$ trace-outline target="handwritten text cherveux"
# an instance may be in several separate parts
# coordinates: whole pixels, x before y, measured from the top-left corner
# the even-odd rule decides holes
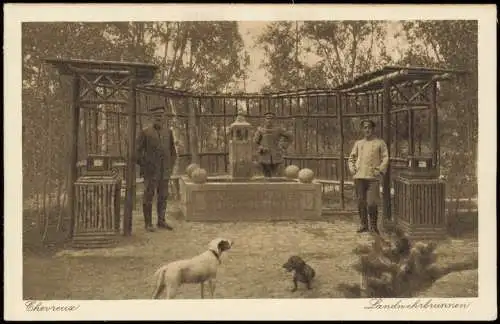
[[[70,312],[75,311],[79,309],[80,305],[58,305],[46,303],[38,301],[26,301],[25,303],[26,311],[33,312]]]

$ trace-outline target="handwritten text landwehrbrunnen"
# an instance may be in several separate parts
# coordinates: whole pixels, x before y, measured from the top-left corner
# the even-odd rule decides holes
[[[433,302],[432,299],[424,300],[419,299],[415,300],[406,300],[408,301],[401,300],[393,301],[395,300],[373,299],[369,301],[369,305],[364,307],[366,309],[380,310],[407,309],[465,309],[469,307],[471,303],[445,302]]]

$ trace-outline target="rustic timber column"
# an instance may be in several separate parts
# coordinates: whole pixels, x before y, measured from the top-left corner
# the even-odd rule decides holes
[[[304,152],[303,148],[304,146],[304,135],[303,131],[304,127],[303,123],[302,110],[301,98],[298,94],[297,97],[297,109],[295,114],[297,115],[295,121],[295,131],[294,142],[296,142],[298,149],[293,153],[299,153],[301,156]],[[304,164],[304,161],[300,159],[300,163],[299,167],[302,168]]]
[[[336,98],[335,102],[337,107],[337,115],[339,123],[340,141],[340,157],[339,161],[340,167],[340,199],[341,209],[344,210],[345,206],[345,195],[344,191],[345,173],[345,165],[344,154],[345,156],[344,147],[344,139],[343,116],[343,110],[341,94],[339,92],[335,98]]]
[[[128,155],[126,185],[127,185],[126,192],[126,198],[124,212],[124,218],[123,223],[125,236],[130,236],[132,232],[132,215],[135,203],[136,177],[136,167],[135,169],[136,161],[136,129],[137,127],[136,122],[137,118],[136,95],[136,70],[132,68],[129,83],[130,84],[129,97],[128,122],[129,126],[128,133],[128,141],[129,145]]]
[[[439,179],[438,161],[437,107],[436,102],[436,81],[432,80],[423,87],[414,97],[428,88],[431,93],[431,98],[428,104],[430,116],[430,135],[431,157],[423,156],[419,152],[415,152],[415,131],[417,126],[414,122],[414,111],[417,105],[410,102],[407,109],[408,115],[409,156],[408,167],[395,182],[396,199],[397,203],[395,211],[397,222],[405,231],[411,239],[442,239],[446,237],[447,231],[447,224],[445,210],[445,182]]]
[[[386,142],[388,151],[389,159],[391,155],[390,152],[390,135],[391,131],[390,126],[390,111],[392,106],[391,95],[391,84],[389,79],[385,79],[383,85],[384,92],[383,109],[383,140]],[[389,164],[386,172],[383,177],[383,209],[384,221],[392,221],[391,208],[390,180],[391,178],[391,163],[389,160]]]
[[[408,155],[409,157],[413,157],[415,153],[415,144],[414,137],[415,133],[414,124],[414,112],[411,106],[407,106],[408,128]]]
[[[72,96],[71,133],[70,131],[71,141],[70,164],[69,173],[68,202],[70,217],[70,228],[69,233],[71,239],[74,233],[75,217],[75,182],[77,181],[78,171],[77,167],[78,159],[79,128],[80,110],[80,76],[75,73],[72,75],[73,79],[72,90],[73,98]]]
[[[195,163],[199,165],[200,161],[199,159],[198,148],[197,122],[196,109],[195,104],[194,106],[193,98],[188,98],[189,118],[189,125],[190,123],[189,132],[191,160],[191,163]]]
[[[430,109],[431,109],[430,113],[431,125],[431,148],[433,163],[434,167],[439,171],[439,158],[438,123],[437,99],[437,81],[433,81],[430,87],[431,95]]]
[[[226,129],[226,100],[227,99],[223,98],[223,114],[224,118],[223,118],[224,138],[224,146],[227,156],[229,156],[228,135]],[[224,170],[226,174],[228,172],[228,168],[229,158],[225,157],[224,162]]]

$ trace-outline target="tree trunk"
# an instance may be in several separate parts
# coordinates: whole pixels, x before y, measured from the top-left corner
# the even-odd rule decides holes
[[[353,79],[354,78],[356,62],[357,57],[358,37],[358,29],[357,25],[353,25],[352,28],[353,41],[351,49],[351,59],[352,59],[350,67],[349,79]]]

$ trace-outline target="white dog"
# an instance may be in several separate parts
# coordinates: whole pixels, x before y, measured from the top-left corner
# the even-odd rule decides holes
[[[208,246],[208,250],[190,259],[179,260],[172,262],[160,267],[155,273],[157,280],[155,289],[153,293],[153,299],[158,299],[166,287],[166,299],[174,299],[178,289],[184,283],[201,283],[201,298],[204,298],[204,282],[208,281],[211,298],[213,298],[215,290],[215,281],[217,270],[221,262],[220,258],[223,252],[229,250],[234,243],[228,239],[218,238],[211,241]]]

